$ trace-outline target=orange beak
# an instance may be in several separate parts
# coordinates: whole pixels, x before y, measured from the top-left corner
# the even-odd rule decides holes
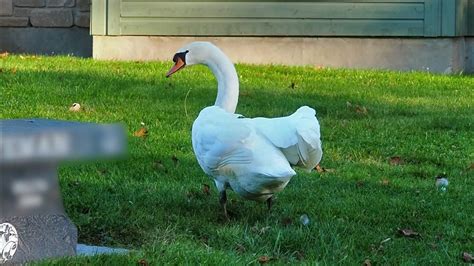
[[[184,68],[185,64],[182,59],[181,59],[178,57],[175,64],[174,65],[168,72],[166,75],[167,79],[169,77],[176,72],[183,68]]]

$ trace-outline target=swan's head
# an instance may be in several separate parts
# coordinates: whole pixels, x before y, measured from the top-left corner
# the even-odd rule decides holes
[[[210,59],[214,56],[219,56],[221,52],[216,46],[209,42],[192,42],[179,49],[173,57],[174,66],[167,72],[166,77],[170,77],[171,75],[187,66],[198,64],[207,64]]]

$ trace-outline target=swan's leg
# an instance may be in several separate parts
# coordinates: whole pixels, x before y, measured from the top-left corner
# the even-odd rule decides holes
[[[273,195],[269,198],[268,198],[266,202],[267,202],[268,211],[270,211],[273,205]]]
[[[228,215],[226,206],[227,198],[225,186],[226,185],[222,183],[217,180],[214,180],[214,181],[219,192],[219,201],[223,209],[226,220],[228,221],[230,220]]]
[[[219,193],[219,201],[223,209],[224,213],[224,215],[227,221],[229,221],[230,220],[227,212],[226,206],[227,198],[226,191],[224,190]]]

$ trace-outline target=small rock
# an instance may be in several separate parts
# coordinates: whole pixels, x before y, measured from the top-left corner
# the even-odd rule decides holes
[[[310,220],[308,216],[309,215],[304,214],[300,216],[300,221],[302,225],[307,226],[310,224]]]
[[[437,176],[436,179],[435,184],[437,189],[441,192],[446,192],[447,188],[449,184],[448,179],[446,177],[442,176]]]
[[[73,103],[71,107],[70,106],[69,111],[76,112],[80,111],[81,107],[82,106],[78,103]]]

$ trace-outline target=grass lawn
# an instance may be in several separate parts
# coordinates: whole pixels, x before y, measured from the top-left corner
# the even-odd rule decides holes
[[[64,264],[133,265],[143,258],[152,266],[167,263],[245,264],[258,262],[260,256],[269,256],[271,263],[362,264],[367,258],[374,264],[462,264],[461,252],[474,253],[474,76],[447,76],[422,73],[410,73],[317,69],[309,67],[256,66],[237,65],[241,84],[240,100],[237,112],[249,117],[289,115],[302,105],[315,107],[322,130],[324,155],[321,165],[328,170],[323,173],[298,171],[285,190],[279,194],[271,213],[267,213],[265,204],[243,200],[230,191],[228,208],[232,215],[230,224],[223,221],[217,193],[212,181],[204,175],[193,156],[190,134],[192,123],[201,109],[214,103],[217,85],[210,71],[200,66],[186,69],[169,79],[163,77],[172,63],[104,62],[68,57],[24,57],[10,56],[0,59],[1,119],[36,117],[102,123],[122,122],[128,133],[129,155],[127,160],[61,166],[60,181],[66,211],[78,228],[80,243],[130,248],[136,251],[124,256],[104,256],[56,260],[48,263]],[[435,176],[445,172],[450,182],[446,193],[438,192],[435,187]],[[147,139],[133,136],[143,121],[150,131]],[[417,231],[421,236],[413,238],[401,236],[397,230],[406,228]],[[74,101],[84,106],[81,112],[69,112],[68,108]],[[311,223],[306,227],[299,222],[302,214],[308,215]],[[211,185],[210,196],[203,192],[203,184]]]

